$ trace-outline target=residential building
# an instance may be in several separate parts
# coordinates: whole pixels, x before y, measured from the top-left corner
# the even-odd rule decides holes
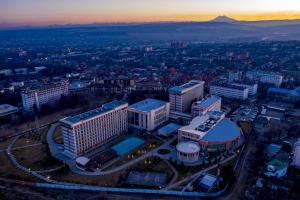
[[[247,88],[248,88],[248,95],[251,96],[255,95],[257,94],[258,84],[256,83],[248,83],[244,82],[246,83],[240,82],[233,82],[235,83],[231,83],[231,85],[244,87]]]
[[[221,111],[221,101],[222,101],[221,97],[220,97],[213,95],[203,100],[199,101],[193,103],[192,108],[192,116],[201,116],[205,114],[210,111]]]
[[[41,109],[41,106],[45,104],[53,104],[57,103],[60,99],[62,95],[68,96],[69,92],[69,82],[66,80],[57,82],[54,83],[37,85],[27,88],[21,92],[23,108],[25,111],[29,111],[33,110],[34,106],[35,104],[37,108],[37,109]]]
[[[204,81],[193,80],[189,82],[180,86],[176,86],[169,89],[169,93],[170,109],[172,111],[183,113],[189,112],[191,107],[192,102],[200,99],[203,97],[204,85]]]
[[[275,85],[277,87],[278,87],[282,84],[283,78],[283,76],[278,74],[265,72],[259,71],[250,71],[246,72],[246,78],[251,79],[249,80],[257,81],[263,83]]]
[[[288,167],[288,163],[281,161],[277,159],[275,159],[266,164],[268,165],[267,166],[264,172],[265,175],[269,177],[277,178],[281,178],[285,176],[286,176]]]
[[[212,83],[210,86],[210,94],[232,99],[245,100],[247,99],[249,95],[249,91],[248,87],[243,86],[239,86],[225,83]]]
[[[18,112],[18,108],[14,106],[7,104],[3,104],[1,105],[0,106],[0,117],[3,117],[14,114]]]
[[[293,156],[293,165],[298,168],[300,168],[300,140],[299,138],[297,142],[296,141],[294,145]]]
[[[142,101],[129,106],[128,109],[128,121],[130,126],[136,128],[144,130],[151,131],[165,122],[169,119],[170,104],[171,103],[167,102],[149,98]]]
[[[118,101],[112,101],[112,102],[104,104],[100,107],[95,109],[78,115],[65,118],[59,121],[62,125],[62,132],[64,143],[64,148],[65,154],[71,157],[77,157],[104,144],[113,139],[127,132],[128,128],[128,116],[127,114],[128,104],[124,102]]]
[[[300,87],[298,87],[292,90],[287,89],[283,88],[269,88],[268,91],[268,96],[274,99],[290,103],[295,103],[300,102]]]
[[[243,78],[243,72],[237,71],[239,72],[229,72],[228,80],[229,82],[230,83],[238,81],[241,81]]]

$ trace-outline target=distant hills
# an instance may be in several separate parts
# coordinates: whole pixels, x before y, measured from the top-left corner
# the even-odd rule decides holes
[[[145,23],[131,23],[91,24],[75,25],[71,24],[67,25],[53,25],[45,27],[20,27],[18,31],[14,30],[6,31],[0,31],[0,39],[6,39],[10,38],[13,40],[13,36],[15,33],[21,39],[25,39],[28,32],[28,38],[34,41],[33,36],[37,37],[39,40],[45,38],[54,38],[58,35],[66,40],[73,40],[85,38],[86,41],[89,40],[105,42],[116,41],[169,41],[180,40],[206,42],[241,42],[264,41],[281,41],[300,40],[300,20],[276,20],[254,21],[239,21],[226,16],[219,16],[210,21],[198,22],[167,22]],[[47,34],[38,34],[42,31]],[[22,31],[22,34],[17,34],[16,33]]]

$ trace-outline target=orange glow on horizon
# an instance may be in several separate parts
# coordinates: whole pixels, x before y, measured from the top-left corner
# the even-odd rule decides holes
[[[291,20],[300,19],[300,12],[280,12],[258,13],[244,13],[223,13],[219,14],[211,13],[206,13],[196,14],[198,13],[189,14],[181,13],[177,14],[167,13],[163,15],[156,14],[133,13],[129,13],[117,15],[117,14],[112,15],[82,14],[72,15],[74,14],[69,13],[69,15],[59,16],[51,20],[42,19],[38,20],[33,19],[29,21],[20,21],[15,24],[39,25],[62,24],[78,24],[101,23],[127,23],[160,22],[168,21],[172,22],[191,21],[195,22],[198,21],[208,21],[213,19],[219,15],[225,15],[234,19],[244,21],[249,21],[272,20]]]

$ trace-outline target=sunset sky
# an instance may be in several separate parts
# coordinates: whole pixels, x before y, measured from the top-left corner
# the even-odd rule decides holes
[[[218,15],[226,15],[241,20],[257,20],[280,19],[300,19],[300,0],[208,0],[0,0],[0,24],[33,25],[62,24],[71,23],[84,23],[107,22],[139,22],[162,21],[200,21],[209,20]]]

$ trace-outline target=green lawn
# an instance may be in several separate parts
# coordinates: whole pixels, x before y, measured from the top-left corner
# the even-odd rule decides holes
[[[66,171],[60,171],[49,173],[49,175],[51,178],[51,179],[59,181],[69,182],[81,184],[87,184],[101,186],[113,186],[111,187],[117,186],[120,179],[123,179],[120,177],[124,177],[127,175],[127,171],[126,170],[107,175],[99,176],[84,176],[76,174],[68,170]]]
[[[17,180],[30,181],[36,182],[37,180],[36,178],[28,174],[17,168],[12,164],[7,156],[3,151],[1,154],[0,152],[0,162],[1,160],[0,169],[0,176],[4,178],[17,179]]]
[[[57,126],[54,132],[53,137],[56,143],[61,144],[63,144],[63,140],[61,126]]]
[[[51,169],[62,165],[62,163],[55,159],[51,157],[50,158],[50,154],[47,149],[47,144],[41,144],[41,145],[23,148],[21,149],[17,149],[12,152],[19,163],[28,168],[30,168],[33,170],[42,170]]]
[[[48,128],[46,127],[41,129],[37,132],[26,133],[25,135],[19,137],[19,139],[17,140],[13,146],[14,148],[17,147],[18,147],[36,144],[38,143],[45,142],[46,132],[47,134]]]

